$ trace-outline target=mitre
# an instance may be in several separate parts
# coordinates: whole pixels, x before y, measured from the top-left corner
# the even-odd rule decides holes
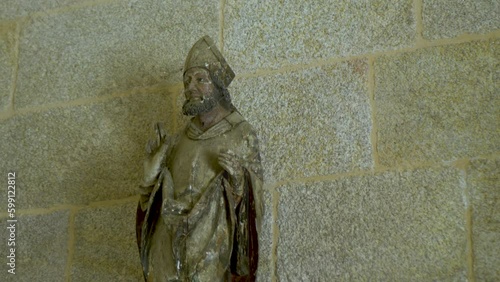
[[[224,88],[227,88],[235,76],[235,74],[226,61],[209,36],[204,36],[193,45],[187,56],[184,67],[184,73],[191,68],[199,67],[207,69],[210,72],[215,83]]]

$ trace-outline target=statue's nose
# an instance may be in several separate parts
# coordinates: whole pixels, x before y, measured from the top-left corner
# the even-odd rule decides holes
[[[187,88],[189,90],[196,90],[196,84],[194,79],[190,81]]]

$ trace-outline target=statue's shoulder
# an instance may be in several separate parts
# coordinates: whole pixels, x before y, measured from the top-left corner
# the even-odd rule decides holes
[[[226,120],[232,125],[233,129],[237,129],[237,130],[247,134],[255,135],[255,131],[251,124],[247,121],[246,120],[239,112],[236,111],[226,117]]]
[[[238,113],[239,117],[234,121],[238,121],[233,128],[233,133],[240,141],[246,148],[250,148],[252,154],[259,151],[259,146],[258,137],[256,132],[252,125],[247,121]]]
[[[239,112],[235,111],[225,117],[225,120],[230,123],[233,128],[238,126],[240,123],[245,122],[246,122],[244,118]]]

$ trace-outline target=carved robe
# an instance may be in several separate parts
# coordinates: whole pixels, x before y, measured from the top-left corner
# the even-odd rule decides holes
[[[239,113],[235,111],[203,133],[192,121],[178,139],[169,154],[167,161],[149,197],[144,197],[139,205],[137,215],[137,234],[141,260],[146,281],[253,281],[257,266],[258,254],[258,235],[262,214],[262,176],[260,158],[256,135],[252,128]],[[229,176],[218,163],[218,154],[228,150],[243,158],[244,178],[242,183],[232,184]]]

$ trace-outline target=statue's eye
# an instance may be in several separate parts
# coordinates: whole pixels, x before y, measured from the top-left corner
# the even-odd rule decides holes
[[[207,83],[208,81],[204,78],[198,78],[197,81],[201,83]]]

